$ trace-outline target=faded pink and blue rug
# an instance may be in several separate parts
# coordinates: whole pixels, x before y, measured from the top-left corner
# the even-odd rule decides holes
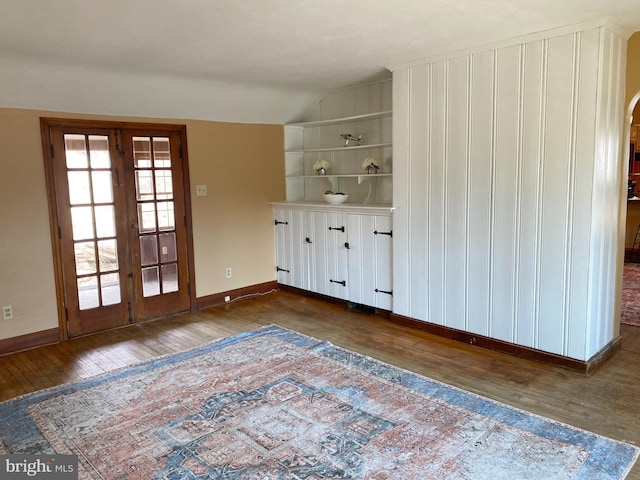
[[[0,453],[78,455],[81,479],[297,479],[492,480],[539,479],[610,480],[624,478],[638,457],[637,448],[519,410],[290,331],[273,326],[233,336],[201,347],[77,383],[65,385],[0,403]]]

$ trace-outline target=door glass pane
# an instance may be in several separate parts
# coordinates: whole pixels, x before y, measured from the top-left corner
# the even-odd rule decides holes
[[[156,170],[155,174],[156,196],[157,199],[169,199],[173,198],[173,190],[172,185],[171,170]]]
[[[142,269],[143,295],[145,297],[155,296],[160,294],[159,275],[158,266],[148,267]]]
[[[91,203],[91,196],[89,176],[89,172],[86,170],[82,170],[78,171],[68,171],[69,196],[70,204],[72,205],[83,204],[87,204]]]
[[[133,144],[134,166],[137,168],[152,168],[151,155],[151,146],[150,137],[133,137]]]
[[[112,274],[101,275],[100,279],[101,283],[102,303],[104,305],[112,305],[120,303],[121,300],[119,275],[116,273],[110,273]]]
[[[136,185],[137,201],[154,200],[153,174],[153,170],[138,170],[135,173],[136,181]]]
[[[157,238],[156,234],[154,235],[140,236],[140,245],[141,265],[146,266],[156,264],[158,263]]]
[[[154,157],[154,166],[157,168],[171,168],[170,143],[168,138],[164,137],[153,137]]]
[[[113,237],[115,236],[115,224],[114,209],[113,205],[106,205],[104,206],[98,206],[94,207],[96,219],[96,235],[98,238]]]
[[[162,287],[163,293],[168,293],[178,291],[178,271],[177,264],[173,263],[171,264],[163,265],[161,270],[162,272]]]
[[[78,289],[79,309],[82,310],[98,307],[99,305],[98,284],[96,276],[77,278]]]
[[[75,254],[76,275],[83,275],[96,273],[97,267],[95,253],[95,245],[93,241],[89,242],[79,242],[74,245]]]
[[[177,254],[176,239],[175,233],[167,233],[159,235],[159,239],[161,256],[161,263],[175,262],[177,258]]]
[[[93,135],[89,135],[89,142],[91,165],[92,168],[110,168],[111,164],[109,151],[108,136]]]
[[[119,269],[118,261],[116,240],[102,240],[97,242],[100,272],[106,272],[113,271]]]
[[[88,160],[84,135],[68,134],[64,134],[66,164],[68,169],[81,168],[88,168]]]
[[[174,210],[174,206],[173,202],[157,202],[158,214],[158,230],[173,230],[175,227]]]
[[[112,177],[111,172],[103,170],[99,171],[92,171],[92,182],[94,202],[97,203],[113,203]]]
[[[72,227],[74,240],[82,240],[94,238],[93,231],[93,222],[92,207],[86,206],[88,207],[71,207]]]
[[[156,232],[156,226],[155,205],[152,203],[138,203],[138,214],[139,232]]]

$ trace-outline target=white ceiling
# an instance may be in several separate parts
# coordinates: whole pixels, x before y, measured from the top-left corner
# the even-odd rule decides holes
[[[640,30],[640,0],[163,0],[0,0],[0,106],[114,113],[279,123],[301,118],[319,96],[329,91],[389,75],[388,66],[551,29],[606,17],[633,31]],[[130,97],[127,102],[112,99],[112,108],[105,108],[109,92]],[[176,101],[167,101],[166,95],[173,95]],[[178,108],[186,102],[191,109]]]

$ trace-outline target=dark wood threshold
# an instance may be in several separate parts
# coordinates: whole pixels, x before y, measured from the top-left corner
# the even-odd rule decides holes
[[[617,351],[621,348],[621,336],[613,340],[599,352],[587,361],[583,361],[562,356],[492,338],[479,335],[395,314],[391,314],[390,318],[391,322],[441,337],[519,357],[524,359],[536,361],[551,365],[556,366],[587,375],[592,373]]]
[[[225,301],[225,297],[230,297],[230,302],[249,296],[264,294],[278,289],[278,283],[275,281],[272,281],[263,283],[240,288],[201,297],[196,298],[196,306],[197,310],[201,310],[207,308],[227,303]]]
[[[52,344],[61,343],[59,328],[50,329],[0,340],[0,355],[8,354]]]

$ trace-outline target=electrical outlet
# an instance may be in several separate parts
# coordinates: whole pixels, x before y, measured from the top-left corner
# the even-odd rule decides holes
[[[224,299],[225,302],[230,302],[231,298],[230,296],[225,296]]]
[[[8,320],[13,319],[13,313],[12,306],[8,305],[10,306],[3,306],[2,308],[3,318],[4,320]]]
[[[225,277],[227,278],[231,278],[232,276],[232,270],[229,266],[225,271]]]

